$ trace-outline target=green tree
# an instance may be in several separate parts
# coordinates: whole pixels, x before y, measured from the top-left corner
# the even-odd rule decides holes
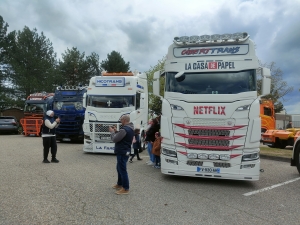
[[[0,108],[2,108],[6,105],[8,100],[9,100],[7,93],[8,93],[9,89],[5,84],[7,80],[6,79],[5,75],[6,75],[5,71],[6,65],[6,61],[7,55],[5,49],[6,44],[7,32],[8,24],[4,21],[2,16],[0,16],[0,100]]]
[[[54,89],[53,84],[56,79],[56,67],[57,63],[56,58],[56,54],[53,49],[52,44],[44,35],[43,32],[39,35],[36,29],[30,30],[26,25],[22,31],[14,31],[8,34],[8,44],[6,47],[8,55],[8,67],[7,74],[14,89],[14,98],[20,104],[25,100],[28,95],[32,93],[45,91],[48,92],[53,92]]]
[[[94,76],[100,75],[101,71],[99,64],[99,56],[94,52],[89,56],[85,57],[85,52],[81,53],[77,48],[73,47],[72,49],[67,49],[62,55],[62,60],[59,61],[59,74],[61,79],[58,83],[60,85],[69,85],[76,86],[80,84],[83,85],[88,85],[91,77]]]
[[[281,69],[277,67],[275,62],[271,62],[269,65],[265,63],[266,64],[264,64],[260,62],[261,67],[266,67],[270,69],[271,73],[271,90],[270,94],[264,97],[265,99],[269,99],[273,101],[274,102],[275,112],[277,113],[283,110],[284,108],[283,103],[281,102],[281,98],[284,102],[285,101],[284,96],[293,91],[293,87],[289,86],[288,85],[286,81],[284,81],[282,77],[283,73]],[[261,76],[261,72],[259,69],[257,72],[258,77],[257,82],[257,87],[258,93],[260,96],[262,83]]]
[[[162,103],[160,98],[154,95],[153,94],[153,84],[152,86],[153,80],[153,76],[156,71],[160,70],[160,71],[164,70],[165,60],[166,62],[166,57],[163,57],[162,59],[158,61],[158,62],[155,66],[150,68],[146,73],[148,82],[149,101],[149,109],[153,111],[157,114],[161,114],[162,110]],[[165,81],[164,77],[161,77],[160,80],[160,93],[163,97],[164,95],[164,87]]]
[[[108,72],[112,73],[113,72],[128,72],[130,68],[130,64],[128,61],[126,64],[120,53],[115,51],[112,51],[111,54],[109,54],[107,55],[107,59],[102,61],[101,63],[101,67]]]

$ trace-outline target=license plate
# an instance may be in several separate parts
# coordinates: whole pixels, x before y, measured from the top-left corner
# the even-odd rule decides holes
[[[210,173],[220,173],[220,168],[208,167],[197,167],[197,172]]]
[[[71,139],[69,138],[63,138],[63,141],[71,141]]]

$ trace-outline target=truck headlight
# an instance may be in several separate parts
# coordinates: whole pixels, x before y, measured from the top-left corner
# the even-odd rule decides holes
[[[76,102],[75,105],[76,110],[82,110],[83,106],[81,102]]]
[[[250,109],[250,105],[246,105],[238,107],[235,111],[245,111]]]
[[[176,151],[164,148],[162,148],[162,154],[172,157],[177,157],[177,155]]]
[[[259,159],[259,153],[253,153],[251,154],[246,154],[242,156],[242,161],[251,161]]]
[[[170,105],[172,110],[182,110],[184,109],[180,106],[174,105],[172,104]]]

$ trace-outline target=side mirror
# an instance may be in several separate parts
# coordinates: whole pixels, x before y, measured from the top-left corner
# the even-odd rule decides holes
[[[87,94],[85,92],[83,95],[83,107],[86,108],[86,100]]]
[[[143,109],[145,104],[144,105],[145,101],[145,93],[141,93],[140,100],[140,109]]]
[[[161,71],[157,71],[154,73],[153,80],[153,94],[156,96],[160,97],[160,75]]]
[[[262,68],[262,88],[261,95],[264,96],[270,94],[271,86],[271,74],[270,69],[266,68]]]

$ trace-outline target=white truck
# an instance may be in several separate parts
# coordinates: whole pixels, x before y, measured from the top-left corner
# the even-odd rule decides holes
[[[107,128],[110,126],[115,126],[119,130],[121,126],[120,117],[126,114],[130,114],[130,121],[134,123],[135,128],[139,128],[141,133],[146,129],[148,120],[148,87],[146,74],[137,72],[133,73],[129,72],[130,73],[102,73],[102,76],[96,76],[91,78],[86,94],[84,94],[83,105],[86,107],[83,127],[84,135],[84,141],[83,152],[103,153],[114,153],[114,144],[111,140],[110,133]]]
[[[244,180],[258,180],[260,171],[260,132],[261,126],[259,97],[257,91],[257,70],[261,69],[262,79],[262,96],[270,93],[270,70],[266,68],[260,68],[253,41],[249,39],[249,35],[244,32],[235,34],[190,36],[175,37],[172,45],[169,46],[164,71],[154,72],[153,93],[162,98],[161,134],[163,138],[161,148],[161,170],[163,174],[210,178]],[[164,97],[160,95],[160,84],[164,78]]]

